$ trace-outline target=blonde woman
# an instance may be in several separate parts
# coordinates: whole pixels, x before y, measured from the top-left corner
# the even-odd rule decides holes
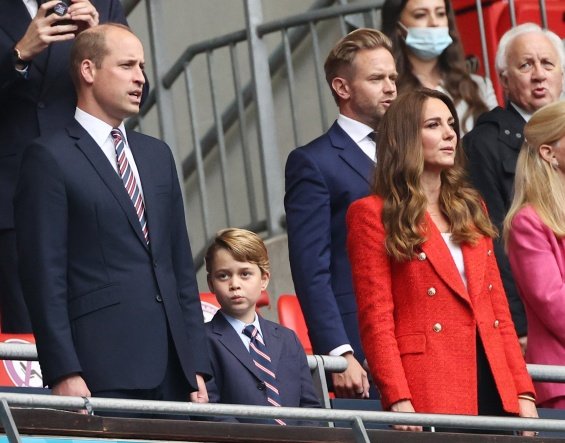
[[[526,362],[542,364],[565,365],[565,258],[565,102],[559,101],[548,105],[535,112],[524,128],[525,141],[519,154],[516,171],[514,200],[504,223],[504,235],[510,263],[519,292],[525,306],[528,323],[528,344],[526,352]],[[536,388],[538,405],[544,407],[565,408],[565,384],[551,383],[537,383]]]

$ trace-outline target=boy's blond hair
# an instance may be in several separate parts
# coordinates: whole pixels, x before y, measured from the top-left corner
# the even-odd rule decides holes
[[[244,229],[234,228],[228,228],[218,232],[205,254],[206,270],[209,275],[211,273],[216,251],[220,249],[225,249],[232,255],[235,260],[242,262],[249,262],[258,266],[262,275],[270,273],[270,269],[268,253],[265,245],[262,239],[255,233]]]

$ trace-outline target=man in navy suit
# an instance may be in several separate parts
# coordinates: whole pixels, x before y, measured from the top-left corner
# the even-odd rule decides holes
[[[221,308],[206,326],[209,342],[213,376],[207,385],[210,402],[267,406],[306,407],[320,407],[314,388],[305,353],[295,333],[291,330],[261,317],[256,312],[256,304],[262,291],[266,290],[270,278],[269,261],[266,247],[260,237],[254,233],[243,229],[229,228],[219,232],[206,252],[206,266],[209,288],[216,296]],[[237,421],[251,423],[273,423],[269,420],[237,417],[220,419],[224,421]],[[255,328],[259,344],[245,333],[247,328]],[[267,353],[258,357],[252,353],[254,345]],[[289,424],[288,420],[279,420],[275,423]],[[275,376],[266,375],[270,370]]]
[[[175,400],[207,401],[204,379],[210,372],[202,315],[185,221],[181,192],[172,155],[167,145],[155,138],[124,130],[123,119],[138,112],[144,80],[144,53],[140,40],[124,25],[108,24],[89,29],[77,35],[71,54],[71,67],[78,98],[75,119],[63,129],[38,139],[25,151],[15,202],[18,253],[24,294],[29,307],[45,384],[51,386],[54,394],[65,395]]]
[[[376,147],[374,137],[378,122],[396,96],[395,82],[397,74],[389,39],[378,31],[371,29],[357,29],[339,41],[327,57],[325,64],[326,78],[339,109],[338,119],[326,133],[306,145],[291,152],[286,163],[286,186],[285,204],[291,269],[295,288],[307,325],[314,352],[318,354],[343,355],[348,361],[348,368],[344,373],[332,374],[333,388],[337,397],[368,397],[367,373],[362,367],[364,359],[358,328],[356,303],[352,283],[351,271],[346,249],[346,231],[345,216],[350,203],[368,194],[374,168]]]
[[[76,101],[76,96],[69,74],[69,56],[72,40],[77,30],[93,26],[107,21],[127,23],[119,0],[73,0],[66,15],[45,14],[57,4],[58,0],[49,1],[38,7],[37,0],[0,0],[0,310],[2,331],[15,333],[32,332],[28,313],[23,298],[17,270],[16,244],[13,215],[13,199],[23,151],[34,138],[64,126],[73,118]],[[74,23],[61,24],[72,19]]]

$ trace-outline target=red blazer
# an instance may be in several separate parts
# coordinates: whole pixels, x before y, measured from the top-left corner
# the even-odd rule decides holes
[[[392,404],[409,398],[417,412],[461,414],[477,414],[476,333],[478,329],[505,411],[515,414],[519,413],[518,394],[535,392],[523,360],[493,251],[491,238],[481,238],[476,245],[463,244],[462,249],[468,286],[464,285],[447,246],[430,217],[426,214],[427,239],[416,258],[402,263],[395,262],[387,255],[384,244],[386,233],[381,220],[382,198],[371,196],[354,202],[347,212],[348,249],[353,271],[354,286],[358,305],[361,339],[371,371],[381,393],[383,407],[388,410]]]

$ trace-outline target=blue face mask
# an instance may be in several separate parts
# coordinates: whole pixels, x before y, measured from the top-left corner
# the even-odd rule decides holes
[[[447,27],[411,27],[409,28],[405,28],[407,32],[405,42],[408,47],[415,56],[423,60],[431,60],[439,56],[453,41],[449,34],[449,31]]]

